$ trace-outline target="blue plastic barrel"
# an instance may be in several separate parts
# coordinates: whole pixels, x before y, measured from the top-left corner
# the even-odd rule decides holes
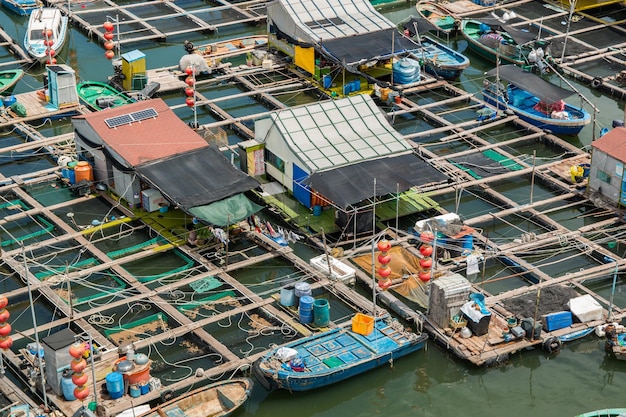
[[[313,306],[315,299],[311,296],[302,296],[299,301],[299,318],[301,323],[305,324],[309,324],[313,322]]]
[[[343,93],[344,95],[348,95],[352,90],[352,86],[351,83],[348,83],[343,86]]]
[[[323,86],[325,89],[329,89],[331,87],[332,83],[332,78],[328,75],[324,75],[322,78],[323,82]]]
[[[322,207],[319,205],[314,205],[313,208],[313,215],[316,216],[320,216],[322,213]]]
[[[73,401],[77,399],[74,394],[74,390],[76,386],[72,380],[71,373],[64,373],[62,377],[61,384],[63,396],[67,401]]]
[[[313,306],[313,312],[314,322],[317,327],[327,327],[330,321],[329,312],[329,304],[328,300],[324,299],[315,299]]]
[[[106,386],[109,393],[111,399],[117,399],[122,397],[124,390],[124,386],[123,375],[118,372],[111,372],[105,378],[106,382]]]
[[[68,163],[67,167],[69,171],[68,176],[69,174],[69,181],[72,185],[76,183],[76,178],[74,169],[77,165],[77,161],[73,161]]]
[[[141,390],[138,385],[134,384],[131,384],[129,388],[129,395],[133,398],[138,398],[141,394]]]
[[[141,396],[142,395],[148,394],[150,390],[150,386],[149,383],[144,383],[144,384],[139,386],[141,392]]]
[[[361,87],[360,79],[357,79],[353,81],[354,89],[354,91],[360,91]]]
[[[469,235],[465,235],[462,239],[462,247],[464,251],[466,250],[473,251],[473,235],[471,234],[467,234]]]

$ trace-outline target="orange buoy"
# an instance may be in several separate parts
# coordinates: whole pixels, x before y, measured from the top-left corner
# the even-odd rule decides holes
[[[8,323],[3,323],[1,324],[0,325],[0,337],[8,337],[12,329],[10,324]]]
[[[0,296],[0,309],[3,309],[7,307],[8,303],[8,298],[5,296]]]
[[[420,250],[420,253],[424,256],[431,256],[433,252],[433,247],[430,245],[422,245],[419,250]]]
[[[4,308],[0,310],[0,323],[5,323],[10,317],[10,312]]]
[[[382,252],[385,252],[390,250],[391,246],[390,242],[386,240],[382,240],[378,242],[378,250]]]
[[[193,107],[195,104],[195,99],[192,97],[187,97],[185,101],[188,107]]]
[[[108,41],[104,42],[104,48],[107,50],[113,50],[115,46],[115,43],[111,41]]]
[[[431,276],[431,272],[430,270],[428,271],[421,271],[419,274],[419,279],[424,282],[428,282],[430,280]]]
[[[9,336],[8,336],[4,338],[0,338],[0,349],[7,350],[11,348],[13,344],[13,341],[11,337]]]
[[[74,373],[72,376],[72,382],[79,387],[85,385],[88,381],[88,377],[86,373],[82,372],[78,373]]]
[[[110,60],[114,58],[115,54],[114,51],[110,50],[107,50],[105,53],[105,57]]]
[[[75,359],[71,361],[71,368],[75,373],[79,373],[83,372],[86,368],[87,367],[87,363],[85,359],[81,356],[80,358],[75,358]]]
[[[74,390],[74,395],[76,399],[83,400],[89,395],[89,390],[86,386],[82,385],[84,386],[77,386]]]
[[[391,255],[390,255],[387,253],[382,253],[378,255],[378,259],[379,263],[384,264],[388,264],[391,260]]]
[[[86,348],[84,343],[76,342],[69,347],[69,352],[72,357],[77,359],[81,357]]]
[[[114,34],[111,32],[105,32],[103,35],[104,39],[108,41],[110,41],[114,38]]]
[[[429,258],[420,259],[419,263],[422,268],[424,269],[428,269],[432,268],[432,258],[428,257]]]
[[[108,32],[112,32],[114,30],[114,26],[111,22],[107,21],[103,24],[103,28]]]

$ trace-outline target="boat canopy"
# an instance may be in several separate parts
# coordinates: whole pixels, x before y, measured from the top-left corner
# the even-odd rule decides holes
[[[215,226],[224,227],[242,221],[264,208],[252,202],[243,194],[238,194],[208,205],[193,207],[188,211],[197,218]]]
[[[496,30],[501,32],[505,32],[519,45],[523,45],[533,41],[539,39],[539,30],[533,26],[529,26],[522,29],[509,25],[503,24],[500,20],[493,18],[481,18],[476,21],[489,26],[492,30]]]
[[[413,37],[413,36],[425,34],[430,31],[440,31],[441,29],[436,26],[427,19],[422,17],[419,17],[411,15],[410,17],[400,23],[401,28],[408,31],[409,36]]]
[[[490,76],[496,76],[500,79],[515,85],[521,89],[526,91],[549,104],[557,102],[575,94],[573,91],[565,89],[550,83],[534,73],[528,72],[517,66],[513,65],[505,65],[488,71],[486,74]]]
[[[403,192],[414,186],[418,186],[445,181],[447,177],[414,154],[406,154],[398,156],[383,158],[314,173],[304,182],[313,189],[319,192],[344,209],[350,206],[370,198],[374,195],[374,179],[376,183],[376,196],[381,196]]]
[[[259,182],[233,166],[223,155],[213,148],[208,146],[136,166],[136,170],[143,179],[157,189],[171,201],[176,203],[181,209],[187,211],[193,207],[207,205],[256,188]]]

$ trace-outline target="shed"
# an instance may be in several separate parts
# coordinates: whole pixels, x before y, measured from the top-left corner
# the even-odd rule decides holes
[[[368,198],[404,191],[413,186],[445,180],[445,176],[414,154],[411,146],[390,124],[369,95],[357,95],[348,98],[286,109],[255,122],[256,140],[265,144],[265,157],[266,173],[292,192],[295,198],[306,207],[333,204],[345,209]],[[376,192],[374,192],[374,179],[376,179]]]
[[[626,173],[624,169],[626,162],[626,128],[622,127],[616,127],[598,139],[591,143],[593,149],[589,174],[589,180],[588,185],[590,191],[601,195],[606,199],[618,205],[626,205]]]
[[[70,66],[62,64],[47,66],[48,88],[48,94],[50,98],[49,104],[57,109],[61,109],[65,107],[78,105],[79,101],[76,85],[76,76],[75,72]]]

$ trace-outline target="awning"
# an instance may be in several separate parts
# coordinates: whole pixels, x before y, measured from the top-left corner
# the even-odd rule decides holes
[[[513,65],[503,65],[489,71],[485,74],[492,76],[496,76],[502,80],[515,85],[521,89],[526,91],[549,104],[557,102],[574,94],[574,92],[560,87],[550,83],[534,73],[528,72],[517,66]]]
[[[324,51],[327,55],[338,63],[346,67],[352,67],[353,70],[360,64],[372,61],[378,59],[388,59],[395,55],[401,55],[414,50],[419,49],[419,45],[410,39],[402,35],[396,28],[392,28],[354,36],[331,39],[322,41],[321,44]]]
[[[410,17],[400,22],[400,26],[401,26],[403,30],[408,30],[410,37],[412,37],[417,35],[421,36],[425,34],[430,31],[440,31],[441,29],[436,26],[427,19],[422,17],[419,17],[411,15]]]
[[[305,182],[313,189],[329,199],[340,207],[344,208],[374,196],[374,178],[376,181],[376,195],[380,196],[405,191],[414,186],[422,186],[427,184],[436,183],[447,180],[446,176],[432,167],[427,163],[413,154],[406,154],[401,156],[377,159],[334,169],[313,173]]]
[[[232,165],[228,159],[215,149],[207,146],[207,147],[151,162],[135,167],[142,179],[158,190],[169,200],[183,209],[187,210],[193,207],[207,205],[234,195],[254,189],[259,185],[257,181]],[[172,134],[173,140],[175,140],[175,133]]]
[[[528,26],[521,30],[516,27],[504,24],[500,20],[493,18],[479,18],[478,21],[487,25],[492,29],[507,33],[518,45],[523,45],[539,38],[539,29],[533,26]]]
[[[224,227],[236,223],[245,219],[264,208],[251,201],[243,194],[236,195],[216,202],[208,205],[194,207],[188,210],[191,214],[207,223],[217,226]]]

